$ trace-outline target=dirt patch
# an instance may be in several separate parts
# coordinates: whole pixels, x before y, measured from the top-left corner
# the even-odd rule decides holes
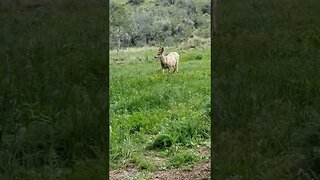
[[[144,172],[140,171],[136,165],[132,164],[127,165],[123,168],[116,170],[110,171],[110,180],[124,180],[129,177],[136,177],[142,174],[146,174],[143,179],[166,180],[207,180],[211,179],[210,174],[211,176],[211,171],[210,160],[206,160],[206,161],[199,164],[195,165],[190,169],[182,169],[184,168],[173,169],[159,170],[152,172]],[[150,151],[148,155],[143,158],[148,159],[152,158],[152,163],[159,165],[164,164],[167,160],[167,158],[158,157],[155,151]],[[197,149],[198,154],[203,157],[210,157],[211,153],[210,148],[202,146]]]
[[[210,162],[205,163],[194,166],[191,170],[173,169],[165,170],[152,172],[147,175],[147,179],[162,180],[210,180],[211,169]],[[136,166],[135,165],[131,165],[119,170],[115,170],[110,172],[110,180],[123,180],[129,177],[135,177],[138,173],[139,172]]]
[[[196,151],[200,154],[200,155],[208,157],[211,157],[211,149],[207,147],[203,146],[201,147]]]
[[[173,169],[162,171],[157,171],[152,173],[151,175],[152,179],[159,180],[203,180],[208,180],[212,178],[210,176],[211,172],[211,168],[210,163],[205,163],[196,166],[190,170]]]
[[[135,176],[135,175],[138,171],[138,169],[136,165],[132,164],[130,164],[123,168],[122,169],[110,171],[109,176],[110,178],[108,179],[113,180],[123,180],[127,177],[130,177]]]
[[[165,163],[168,159],[169,158],[165,158],[157,156],[156,152],[153,150],[152,149],[149,153],[149,155],[145,158],[150,159],[152,159],[152,163],[153,161],[155,165],[160,165]]]

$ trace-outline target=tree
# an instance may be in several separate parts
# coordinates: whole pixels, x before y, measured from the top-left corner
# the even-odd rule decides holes
[[[112,48],[119,47],[117,48],[132,46],[142,46],[166,41],[168,44],[177,43],[187,40],[190,36],[192,34],[202,37],[208,37],[207,33],[210,28],[210,23],[211,19],[208,13],[202,14],[202,11],[197,10],[198,5],[195,0],[155,0],[155,4],[159,3],[160,7],[150,3],[144,3],[133,7],[127,4],[134,1],[125,0],[128,3],[122,4],[119,1],[111,0],[110,7],[110,47]],[[210,6],[208,4],[207,10]]]
[[[128,21],[128,17],[129,17],[123,6],[114,2],[110,2],[110,14],[109,19],[111,34],[111,40],[113,45],[116,43],[118,51],[121,47],[121,40],[126,33],[125,34],[125,29],[128,29],[130,26],[130,21]]]

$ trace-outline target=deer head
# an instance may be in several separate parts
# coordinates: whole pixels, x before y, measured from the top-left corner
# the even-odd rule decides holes
[[[161,60],[159,59],[163,56],[164,48],[162,47],[160,47],[158,52],[154,58],[157,59],[158,59]]]

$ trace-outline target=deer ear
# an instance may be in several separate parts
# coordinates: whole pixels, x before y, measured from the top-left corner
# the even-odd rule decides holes
[[[164,52],[164,47],[162,46],[161,48],[161,52]]]

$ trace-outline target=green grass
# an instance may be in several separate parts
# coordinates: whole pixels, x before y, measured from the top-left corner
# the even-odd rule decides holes
[[[191,152],[185,151],[183,151],[176,154],[176,155],[170,158],[169,162],[169,166],[176,167],[181,167],[181,166],[195,163],[199,161],[199,157],[195,154]]]
[[[110,52],[110,122],[111,126],[110,141],[110,164],[111,170],[120,168],[125,165],[126,160],[135,159],[133,162],[141,169],[145,169],[148,171],[160,170],[161,166],[152,160],[157,156],[164,158],[172,158],[184,148],[193,149],[198,145],[202,145],[210,139],[210,62],[210,49],[195,49],[186,51],[180,53],[178,49],[173,47],[169,48],[165,48],[165,53],[171,51],[178,51],[180,54],[179,73],[166,72],[162,74],[160,63],[153,58],[158,48],[151,48],[135,49],[130,51]],[[151,152],[155,152],[155,154],[149,155],[150,160],[136,160],[141,159]],[[118,64],[118,59],[122,59],[122,63]],[[170,167],[168,163],[165,167]],[[174,162],[174,166],[178,166]]]
[[[106,108],[107,103],[106,92],[106,70],[107,66],[106,55],[106,14],[107,10],[103,2],[94,0],[89,3],[67,0],[62,2],[26,1],[19,3],[12,1],[1,1],[0,12],[1,25],[0,32],[0,88],[0,179],[106,179],[105,167],[106,137],[106,119],[107,115]],[[27,6],[39,3],[40,7],[29,8]]]
[[[288,1],[282,0],[240,1],[233,0],[229,1],[222,1],[219,5],[218,17],[219,33],[215,38],[213,59],[214,65],[213,77],[214,105],[214,136],[213,143],[215,179],[225,179],[239,177],[236,179],[316,179],[320,177],[319,135],[320,117],[320,73],[320,53],[319,49],[320,41],[319,1],[313,0],[296,0]]]

